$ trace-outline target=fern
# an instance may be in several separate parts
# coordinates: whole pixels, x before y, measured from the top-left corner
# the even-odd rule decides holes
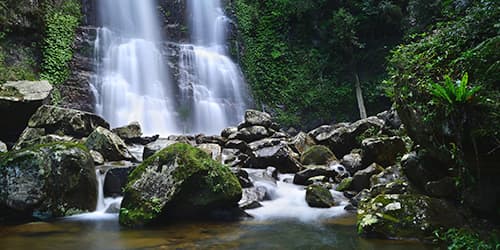
[[[445,80],[443,84],[437,83],[431,83],[429,87],[431,94],[439,101],[445,102],[450,105],[460,104],[464,104],[468,103],[472,101],[473,97],[481,88],[481,86],[476,86],[472,88],[468,88],[468,75],[466,72],[461,79],[455,83],[449,76],[444,76]]]

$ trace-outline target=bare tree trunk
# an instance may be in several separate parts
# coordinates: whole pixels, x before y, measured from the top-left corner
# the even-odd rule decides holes
[[[362,91],[358,74],[355,71],[354,76],[355,74],[355,81],[356,95],[359,111],[361,120],[367,118],[367,114],[363,98]]]

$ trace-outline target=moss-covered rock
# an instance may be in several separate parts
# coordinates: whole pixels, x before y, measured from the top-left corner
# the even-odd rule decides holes
[[[0,207],[7,208],[10,212],[0,214],[0,221],[8,221],[12,213],[20,215],[28,220],[33,218],[46,219],[55,217],[66,216],[85,211],[93,211],[96,205],[97,195],[97,184],[93,161],[87,149],[82,144],[62,143],[54,143],[30,147],[22,150],[9,152],[0,156]]]
[[[336,191],[340,191],[340,192],[349,190],[350,187],[352,182],[353,177],[347,177],[349,178],[342,179],[342,181],[337,185],[336,190]]]
[[[325,165],[332,161],[336,161],[337,159],[330,149],[328,147],[321,145],[314,145],[309,148],[302,154],[301,159],[301,163],[305,165]]]
[[[319,208],[329,208],[336,205],[335,201],[332,195],[329,190],[322,186],[320,185],[315,184],[308,186],[306,189],[306,202],[307,202],[309,206]]]
[[[227,209],[237,209],[239,201],[242,195],[242,189],[236,177],[229,168],[213,160],[203,151],[187,144],[178,143],[168,147],[153,155],[136,168],[130,175],[125,190],[120,215],[120,224],[127,226],[137,226],[167,222],[169,218],[185,218],[206,216],[215,211]]]
[[[390,195],[381,195],[369,200],[361,200],[358,209],[357,221],[358,233],[362,236],[388,238],[410,238],[425,239],[433,236],[433,231],[441,227],[447,227],[460,226],[464,221],[454,206],[443,200],[437,199],[422,195],[402,195],[392,194]]]

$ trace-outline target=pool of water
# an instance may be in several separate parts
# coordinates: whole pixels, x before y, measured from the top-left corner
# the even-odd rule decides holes
[[[45,222],[40,222],[8,227],[0,227],[0,249],[29,249],[33,250],[44,249],[84,249],[88,250],[115,249],[343,249],[368,249],[401,250],[433,249],[432,246],[425,245],[419,242],[366,240],[357,236],[355,225],[355,217],[351,215],[317,222],[302,222],[298,220],[249,220],[223,223],[219,222],[196,222],[174,223],[163,227],[151,229],[126,229],[119,226],[116,214],[90,217],[71,217],[49,223]]]

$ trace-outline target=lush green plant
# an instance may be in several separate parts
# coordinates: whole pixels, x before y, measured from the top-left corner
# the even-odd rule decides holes
[[[53,84],[62,84],[68,77],[70,73],[68,64],[71,60],[73,55],[72,46],[74,40],[76,28],[78,27],[81,16],[80,11],[80,6],[78,2],[74,0],[66,1],[60,6],[49,6],[47,14],[45,16],[45,32],[43,50],[43,57],[41,78],[48,80]]]
[[[493,234],[487,239],[482,239],[478,233],[465,229],[452,228],[444,232],[436,231],[435,232],[436,241],[444,242],[449,250],[496,250],[500,249],[500,239],[498,235]]]
[[[429,87],[430,91],[437,99],[450,105],[459,104],[463,104],[471,102],[473,97],[481,88],[481,86],[475,86],[471,88],[468,88],[468,75],[469,74],[465,73],[461,80],[455,82],[448,76],[444,76],[445,80],[443,84],[435,83],[431,83]]]

